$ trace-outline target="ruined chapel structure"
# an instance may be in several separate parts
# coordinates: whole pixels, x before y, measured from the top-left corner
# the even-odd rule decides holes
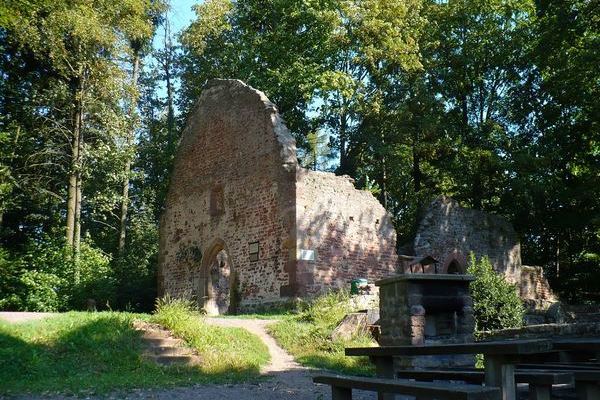
[[[160,230],[159,273],[159,293],[177,297],[191,296],[210,313],[221,313],[247,309],[267,303],[279,303],[298,296],[312,296],[333,288],[347,287],[351,279],[362,277],[374,280],[395,273],[398,261],[396,251],[396,234],[390,217],[381,205],[369,192],[356,190],[350,177],[310,171],[300,167],[297,160],[295,142],[274,106],[263,93],[237,80],[214,80],[208,83],[188,121],[177,153]]]
[[[419,222],[414,240],[400,249],[405,255],[399,255],[400,271],[407,272],[444,273],[462,274],[466,272],[469,253],[473,252],[478,257],[487,256],[497,272],[504,275],[506,280],[518,286],[521,297],[531,309],[544,309],[557,301],[540,267],[522,265],[520,241],[517,234],[511,224],[503,217],[482,211],[461,207],[457,201],[446,197],[440,197],[429,205]],[[425,257],[431,257],[438,261],[437,265],[432,264],[423,266],[417,262]]]

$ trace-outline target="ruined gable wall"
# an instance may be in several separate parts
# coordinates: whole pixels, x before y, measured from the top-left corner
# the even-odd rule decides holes
[[[186,291],[193,291],[198,284],[203,260],[217,246],[222,246],[228,252],[232,270],[238,274],[241,305],[278,299],[288,284],[289,260],[295,249],[295,172],[297,166],[294,141],[280,119],[275,107],[263,94],[239,81],[229,80],[213,80],[205,87],[185,130],[176,158],[161,228],[159,287],[163,292],[179,297]],[[249,243],[259,241],[259,260],[252,263],[249,258]]]
[[[304,250],[314,251],[314,260],[297,260],[296,279],[300,295],[313,295],[324,292],[330,289],[344,287],[348,288],[352,279],[361,277],[374,280],[394,273],[397,265],[396,242],[396,233],[389,215],[375,197],[369,192],[355,189],[351,179],[346,176],[336,176],[332,173],[316,172],[303,169],[299,169],[297,176],[297,247],[299,254]]]
[[[509,281],[516,283],[520,281],[520,269],[521,263],[520,244],[514,230],[508,221],[502,217],[481,211],[461,207],[456,201],[448,198],[439,198],[431,204],[419,225],[414,244],[414,249],[417,256],[431,255],[441,262],[442,272],[446,269],[452,260],[456,258],[462,265],[466,265],[466,258],[470,252],[474,252],[477,257],[487,255],[497,271],[503,273]]]

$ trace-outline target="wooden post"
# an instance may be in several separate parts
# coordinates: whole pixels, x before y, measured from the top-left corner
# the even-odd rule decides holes
[[[577,382],[576,384],[577,400],[596,400],[600,399],[600,387],[598,384],[590,382]]]
[[[352,389],[343,387],[339,387],[332,385],[332,400],[351,400],[352,398]]]
[[[535,385],[529,384],[529,396],[530,400],[551,400],[551,385]]]
[[[487,355],[485,357],[485,384],[489,387],[497,387],[501,389],[501,400],[516,400],[516,387],[514,375],[515,369],[514,364],[509,363],[503,356]]]
[[[380,357],[372,356],[370,358],[372,363],[375,364],[376,370],[376,374],[378,378],[395,379],[394,370],[394,362],[393,357]],[[378,392],[378,400],[395,400],[395,394],[386,393],[382,393]]]

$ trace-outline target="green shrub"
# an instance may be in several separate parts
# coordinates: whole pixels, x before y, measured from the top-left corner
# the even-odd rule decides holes
[[[474,254],[471,253],[467,273],[475,276],[475,280],[471,283],[470,287],[474,305],[474,311],[476,323],[476,331],[485,331],[518,327],[522,327],[525,309],[517,291],[516,286],[507,282],[503,276],[495,272],[491,263],[487,257],[483,257],[477,260]]]
[[[350,305],[350,295],[348,290],[340,290],[338,291],[332,291],[300,306],[300,311],[298,319],[305,322],[309,322],[316,326],[331,330],[336,327],[347,314],[353,311]]]
[[[65,287],[65,281],[54,274],[32,270],[23,272],[20,278],[23,287],[20,308],[27,311],[33,311],[50,312],[59,310],[64,308],[65,304],[65,297],[60,295],[61,287]]]
[[[20,310],[22,307],[22,300],[20,294],[22,287],[20,280],[21,271],[23,267],[21,262],[15,260],[10,256],[9,252],[4,249],[0,248],[0,310]]]
[[[6,251],[0,252],[0,303],[0,309],[35,311],[63,311],[69,309],[85,309],[88,299],[94,299],[100,308],[104,305],[113,303],[115,295],[115,282],[110,263],[111,257],[93,246],[85,239],[81,244],[80,253],[77,258],[73,257],[72,252],[59,240],[44,239],[30,242],[23,253],[16,257],[10,257]]]
[[[196,306],[192,300],[176,298],[173,298],[167,295],[167,296],[156,300],[156,311],[152,318],[153,322],[157,323],[166,327],[171,327],[182,326],[190,322],[194,317],[198,317],[199,313]]]
[[[114,259],[112,263],[116,280],[116,306],[121,309],[151,312],[154,308],[157,295],[156,276],[156,270],[158,263],[158,227],[150,210],[138,210],[130,216],[131,222],[127,234],[127,240],[124,254]]]

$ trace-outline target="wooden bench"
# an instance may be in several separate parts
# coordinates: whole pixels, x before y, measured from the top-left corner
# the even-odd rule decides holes
[[[434,383],[412,382],[399,380],[361,377],[352,377],[333,375],[323,375],[321,376],[315,376],[312,380],[316,383],[326,384],[331,386],[332,394],[332,400],[352,400],[352,389],[371,391],[379,393],[390,393],[414,396],[419,400],[501,400],[501,393],[499,388],[491,387],[484,387],[477,385],[453,385],[445,383]]]
[[[584,370],[593,370],[597,371],[600,370],[600,364],[595,363],[573,362],[546,362],[542,363],[534,363],[520,364],[516,367],[522,368],[533,369],[561,369]]]
[[[551,385],[560,384],[574,384],[574,375],[567,372],[551,372],[545,371],[541,372],[534,370],[529,371],[516,371],[514,380],[518,383],[529,383],[529,396],[531,400],[551,400]],[[456,380],[479,384],[483,383],[485,378],[485,372],[476,370],[401,370],[396,372],[399,378],[421,380],[431,381],[438,380]]]
[[[518,367],[520,371],[525,370],[535,370],[538,372],[567,372],[573,374],[578,399],[583,400],[600,400],[600,370],[588,369],[579,369],[575,366],[553,366],[546,364],[520,364]]]
[[[485,372],[485,382],[487,387],[500,387],[503,400],[516,400],[516,385],[514,377],[515,365],[528,356],[552,352],[552,341],[545,339],[533,339],[531,340],[511,340],[449,344],[436,344],[389,346],[353,348],[346,348],[344,353],[348,356],[368,356],[375,365],[377,376],[381,378],[394,378],[394,357],[436,355],[473,354],[484,354]]]

